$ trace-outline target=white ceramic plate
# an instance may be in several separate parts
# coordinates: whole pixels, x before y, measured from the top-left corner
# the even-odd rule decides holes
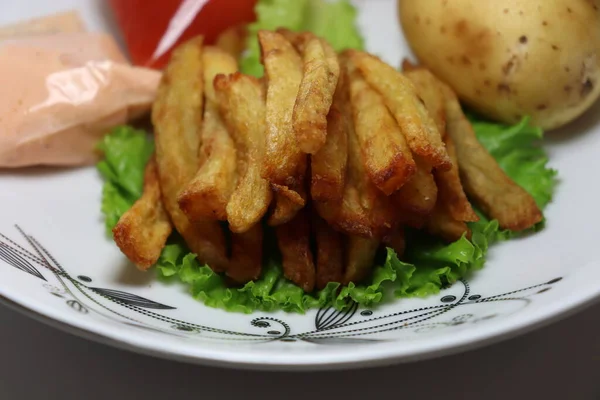
[[[7,303],[72,332],[137,351],[193,362],[252,368],[312,369],[371,365],[425,358],[461,350],[510,336],[562,316],[590,302],[600,295],[600,271],[597,254],[597,242],[600,232],[596,214],[598,194],[596,172],[600,170],[600,128],[597,123],[599,106],[575,123],[545,140],[552,166],[559,170],[561,181],[554,200],[547,210],[548,227],[538,235],[493,246],[486,269],[430,298],[398,301],[372,310],[354,308],[344,314],[327,309],[301,315],[281,313],[232,314],[206,307],[194,300],[178,285],[169,286],[155,281],[153,273],[141,274],[131,267],[104,233],[100,212],[101,180],[93,168],[69,170],[38,169],[0,172],[0,273],[0,294]],[[394,0],[368,0],[360,3],[360,22],[369,49],[396,65],[407,52],[397,23]],[[93,28],[108,28],[101,14],[102,1],[63,1],[50,3],[41,0],[13,4],[15,8],[0,12],[5,21],[72,7],[80,9]]]

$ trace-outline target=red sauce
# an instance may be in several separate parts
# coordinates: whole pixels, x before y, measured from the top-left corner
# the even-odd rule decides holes
[[[163,67],[169,56],[170,50],[156,59],[152,57],[155,52],[173,17],[183,2],[183,0],[109,0],[115,16],[123,34],[133,64],[157,68]],[[228,27],[251,22],[255,20],[254,7],[257,0],[209,0],[200,9],[191,23],[178,38],[175,45],[199,34],[204,35],[206,44],[214,43],[218,35]]]

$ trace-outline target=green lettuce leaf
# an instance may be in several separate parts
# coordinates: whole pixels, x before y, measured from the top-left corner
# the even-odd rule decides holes
[[[105,218],[105,225],[107,234],[112,235],[111,231],[121,217],[142,194],[144,171],[145,166],[154,149],[153,143],[148,137],[145,131],[135,129],[129,126],[121,126],[115,128],[99,142],[96,148],[104,154],[104,159],[97,164],[97,169],[105,180],[102,193],[101,210]]]
[[[257,17],[257,21],[249,25],[249,33],[247,41],[247,50],[241,61],[241,72],[259,77],[263,76],[263,67],[260,61],[260,51],[257,36],[259,29],[272,30],[282,27],[295,31],[310,31],[328,40],[336,51],[352,48],[357,49],[362,49],[364,45],[363,39],[356,25],[357,11],[348,0],[338,0],[331,2],[324,0],[259,0],[255,9]]]
[[[213,272],[207,265],[200,265],[194,255],[190,253],[179,236],[173,235],[156,265],[160,280],[178,281],[187,286],[194,297],[209,306],[235,312],[250,313],[258,310],[267,312],[278,310],[303,313],[310,309],[330,306],[342,310],[355,302],[364,307],[372,307],[390,298],[422,297],[438,293],[442,288],[455,282],[462,277],[483,267],[488,249],[494,242],[511,238],[514,233],[500,230],[497,221],[490,221],[480,212],[481,221],[470,224],[472,235],[470,242],[464,237],[453,243],[447,244],[419,232],[412,232],[407,238],[407,252],[402,261],[389,247],[379,264],[375,266],[369,282],[357,285],[352,283],[345,287],[333,282],[316,293],[308,294],[284,278],[276,246],[270,246],[266,251],[269,257],[258,280],[237,288],[228,286],[222,276]],[[539,145],[541,130],[529,127],[526,119],[513,127],[472,119],[478,137],[507,173],[533,195],[541,208],[549,202],[556,184],[556,172],[546,167],[548,158]],[[153,143],[144,132],[127,127],[119,127],[104,138],[99,147],[107,157],[97,167],[105,180],[102,203],[107,229],[111,228],[141,194],[144,167],[153,150]],[[267,231],[266,238],[273,234]]]

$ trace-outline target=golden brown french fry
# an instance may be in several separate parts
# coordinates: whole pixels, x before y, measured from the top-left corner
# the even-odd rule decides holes
[[[236,163],[236,150],[233,142],[216,108],[207,104],[204,114],[204,121],[201,129],[203,141],[199,157],[203,162],[195,177],[191,180],[178,197],[178,202],[181,209],[192,222],[208,219],[227,220],[226,207],[237,182]]]
[[[313,213],[312,227],[317,249],[316,260],[316,283],[317,289],[322,289],[330,282],[342,282],[344,265],[343,262],[343,244],[342,235],[334,230],[322,219],[317,214]]]
[[[178,206],[177,198],[179,193],[196,174],[198,163],[198,150],[200,142],[200,128],[202,121],[203,97],[202,37],[198,37],[183,44],[174,51],[162,79],[152,111],[152,119],[155,130],[156,157],[164,205],[175,227],[185,240],[191,251],[197,254],[199,261],[218,271],[226,270],[227,265],[226,250],[224,232],[217,221],[204,221],[192,224]]]
[[[415,87],[418,96],[422,99],[429,114],[433,119],[442,138],[446,137],[446,125],[445,104],[444,97],[439,87],[436,82],[437,78],[428,70],[424,68],[416,68],[404,72],[406,77],[412,82]]]
[[[449,134],[444,139],[448,153],[453,163],[452,169],[445,171],[433,171],[438,189],[438,203],[442,202],[446,204],[446,208],[450,216],[457,221],[470,222],[478,221],[479,218],[473,209],[464,191],[460,178],[457,155],[454,144]]]
[[[330,223],[339,230],[349,235],[356,235],[370,238],[383,236],[393,229],[397,221],[397,214],[392,206],[390,199],[374,186],[367,175],[362,162],[360,147],[357,137],[351,129],[348,136],[348,167],[347,180],[342,201],[338,213]]]
[[[231,27],[222,32],[217,38],[215,45],[229,54],[237,60],[238,60],[246,47],[247,26],[243,24]]]
[[[372,183],[367,174],[364,166],[359,142],[354,127],[351,107],[347,105],[342,107],[342,116],[345,122],[347,134],[347,145],[348,153],[346,178],[341,202],[314,202],[315,208],[322,217],[336,229],[349,235],[356,235],[366,237],[380,237],[393,228],[396,221],[396,214],[388,198]]]
[[[435,123],[427,111],[425,106],[418,97],[411,81],[398,71],[374,56],[360,51],[350,50],[347,55],[362,73],[367,82],[383,96],[385,102],[401,129],[413,153],[421,157],[435,168],[448,169],[452,166]]]
[[[411,71],[413,71],[417,69],[422,68],[417,64],[412,63],[411,61],[406,58],[405,57],[402,61],[402,71],[405,73]]]
[[[234,232],[242,233],[248,230],[258,222],[267,211],[272,198],[269,182],[261,177],[261,168],[264,159],[265,143],[265,103],[263,87],[257,79],[240,73],[226,76],[221,74],[215,79],[214,84],[222,115],[234,140],[237,150],[239,181],[230,198],[226,208],[230,229]]]
[[[230,197],[237,183],[236,160],[236,149],[233,141],[219,113],[216,103],[216,97],[213,82],[216,75],[222,73],[228,74],[237,71],[237,64],[234,58],[219,48],[213,47],[206,47],[202,54],[205,101],[205,107],[198,158],[199,169],[195,176],[180,194],[178,198],[179,206],[191,222],[207,219],[227,220],[226,208]]]
[[[215,79],[218,75],[227,75],[236,73],[238,69],[236,59],[220,48],[209,46],[204,48],[202,57],[204,72],[203,71],[204,83],[204,92],[207,104],[217,106],[219,103],[214,83]]]
[[[303,75],[293,112],[292,123],[298,145],[301,150],[306,153],[315,154],[324,145],[327,135],[327,116],[332,103],[340,72],[340,68],[337,55],[327,42],[308,32],[301,35],[304,42],[299,50],[303,59]]]
[[[259,222],[245,232],[241,233],[232,233],[231,237],[232,253],[230,264],[226,273],[230,278],[237,283],[245,283],[251,280],[259,279],[262,269],[263,239],[263,227]]]
[[[389,195],[404,185],[415,172],[416,168],[410,149],[398,125],[388,110],[380,94],[373,90],[354,66],[351,60],[346,65],[348,66],[349,88],[354,121],[355,131],[362,153],[362,159],[367,173],[374,184],[385,194]]]
[[[471,238],[471,231],[465,222],[454,219],[447,208],[444,203],[438,203],[429,217],[426,226],[428,232],[435,236],[438,236],[449,242],[453,242],[459,239],[464,235],[469,239]]]
[[[269,226],[277,226],[289,222],[296,214],[300,209],[299,204],[306,196],[306,190],[302,187],[298,187],[297,192],[289,190],[287,187],[273,184],[271,186],[273,191],[274,205],[272,213],[269,216],[267,222]]]
[[[399,257],[403,255],[406,247],[404,227],[399,227],[383,239],[383,244],[388,247],[394,250]]]
[[[433,210],[437,201],[438,189],[430,168],[424,161],[415,156],[417,167],[415,175],[399,190],[391,195],[392,202],[399,208],[402,222],[410,226],[418,228],[422,226],[428,216]]]
[[[325,143],[318,152],[311,157],[311,186],[310,190],[312,201],[323,203],[328,202],[339,203],[342,199],[344,188],[348,154],[347,133],[347,122],[342,111],[344,107],[349,107],[348,91],[346,74],[341,72],[332,105],[327,116],[327,137]]]
[[[304,52],[306,44],[308,40],[307,39],[308,35],[312,35],[312,33],[306,32],[295,32],[290,30],[286,28],[279,28],[275,31],[284,37],[288,42],[294,46],[298,53],[302,54]]]
[[[373,237],[373,230],[371,224],[369,212],[362,208],[359,186],[369,186],[369,181],[364,170],[354,131],[352,112],[349,102],[349,91],[347,87],[347,74],[344,66],[341,73],[341,83],[339,87],[343,89],[336,98],[341,114],[342,122],[346,130],[346,155],[347,161],[344,185],[339,187],[342,191],[341,201],[330,200],[326,197],[313,202],[315,209],[322,218],[335,228],[345,233],[369,237]]]
[[[275,229],[278,244],[282,255],[284,276],[299,286],[306,292],[311,292],[315,284],[315,269],[312,252],[310,246],[310,227],[309,216],[305,210],[301,210],[290,222],[279,226]]]
[[[370,239],[357,236],[348,236],[345,248],[345,268],[344,283],[347,284],[350,282],[358,283],[367,277],[370,273],[372,269],[375,256],[379,246],[379,241],[376,239]]]
[[[299,193],[299,189],[304,183],[307,164],[307,156],[297,146],[296,139],[292,124],[292,118],[293,110],[302,77],[302,60],[292,45],[279,33],[267,31],[259,31],[258,35],[267,83],[266,110],[266,149],[263,167],[262,176],[273,184],[287,187],[289,191],[279,191],[284,195],[294,192]],[[294,214],[306,204],[303,198],[297,205],[297,210],[292,210]],[[298,196],[288,198],[295,202]]]
[[[153,155],[145,169],[143,194],[128,211],[123,214],[113,229],[114,241],[124,254],[141,270],[146,270],[156,263],[172,230],[172,225],[162,203],[156,163]]]
[[[531,227],[542,220],[543,216],[533,197],[506,175],[496,161],[478,141],[472,126],[463,113],[457,97],[449,87],[440,82],[446,101],[447,128],[448,134],[455,145],[462,184],[467,192],[489,217],[498,220],[501,228],[516,231],[524,230]]]

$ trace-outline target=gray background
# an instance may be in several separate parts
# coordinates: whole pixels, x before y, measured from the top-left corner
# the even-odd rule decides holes
[[[37,399],[131,399],[158,400],[193,397],[203,399],[245,399],[277,397],[288,400],[396,398],[419,399],[441,398],[445,400],[498,399],[562,399],[585,400],[600,399],[600,305],[596,305],[563,321],[526,335],[482,349],[434,360],[390,367],[356,371],[305,373],[283,373],[238,371],[196,366],[161,360],[126,352],[84,340],[41,324],[0,305],[0,400]],[[51,11],[78,8],[91,26],[109,28],[111,23],[104,0],[4,0],[0,6],[0,24],[19,20],[32,14],[43,15]]]
[[[600,304],[596,304],[567,319],[523,336],[474,351],[432,360],[381,368],[349,371],[304,373],[260,372],[229,370],[178,363],[130,353],[75,337],[28,318],[0,305],[0,400],[30,399],[94,400],[131,399],[157,400],[187,398],[210,399],[236,399],[275,398],[288,400],[389,398],[463,400],[552,399],[586,400],[600,399]]]

